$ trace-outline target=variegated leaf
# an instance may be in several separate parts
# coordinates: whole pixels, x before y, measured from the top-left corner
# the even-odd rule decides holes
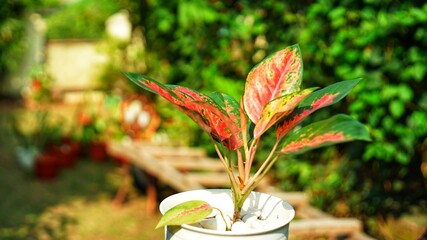
[[[293,92],[299,89],[302,79],[302,74],[303,70],[301,53],[298,45],[294,45],[279,51],[265,59],[251,70],[248,75],[245,86],[245,90],[243,98],[245,110],[251,121],[254,123],[258,122],[264,108],[268,102],[279,97]]]
[[[175,225],[190,224],[198,222],[202,220],[211,214],[213,210],[211,206],[207,202],[199,200],[192,200],[177,205],[172,208],[165,213],[161,218],[156,227],[157,228],[162,227],[168,225]]]
[[[256,123],[254,131],[254,138],[258,138],[266,131],[272,126],[285,116],[289,114],[297,105],[303,99],[310,93],[315,89],[313,88],[311,89],[307,89],[288,94],[275,99],[271,101],[265,106],[260,118],[258,122]]]
[[[214,92],[208,95],[223,111],[227,114],[228,118],[223,120],[227,122],[227,126],[231,132],[231,136],[222,144],[230,148],[228,149],[235,150],[243,144],[242,139],[240,127],[240,114],[239,103],[232,97],[228,95],[218,92]]]
[[[339,82],[312,93],[302,100],[292,113],[288,116],[284,118],[283,122],[279,123],[276,135],[278,139],[283,138],[289,131],[310,114],[315,111],[319,109],[330,105],[335,103],[339,101],[347,95],[360,80],[361,79],[349,80]]]
[[[158,94],[176,106],[184,113],[187,115],[194,121],[205,131],[209,133],[211,132],[211,127],[197,111],[187,107],[190,105],[190,107],[195,108],[189,103],[194,100],[193,96],[197,96],[197,94],[191,94],[192,90],[188,89],[188,91],[182,87],[171,85],[162,84],[147,76],[141,74],[129,73],[124,73],[129,79],[142,88],[151,92]],[[188,95],[186,95],[177,91],[180,95],[180,97],[177,96],[173,88],[176,88],[181,91],[191,93]]]
[[[205,131],[212,135],[217,140],[229,148],[232,147],[239,147],[241,143],[235,138],[238,126],[236,122],[228,115],[227,110],[222,109],[213,99],[206,95],[185,87],[173,85],[162,84],[144,75],[129,73],[125,73],[125,75],[139,86],[145,89],[158,94],[175,105],[176,106],[193,120]]]
[[[294,132],[293,132],[286,137],[283,143],[283,147],[280,151],[281,154],[292,154],[301,153],[312,149],[326,146],[338,143],[356,140],[370,140],[368,131],[364,125],[347,115],[339,114],[325,120],[313,123]]]

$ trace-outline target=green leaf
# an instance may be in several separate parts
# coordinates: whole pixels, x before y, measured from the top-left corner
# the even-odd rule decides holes
[[[243,99],[244,109],[253,123],[258,122],[263,110],[267,103],[274,99],[291,93],[299,89],[302,79],[302,69],[303,71],[301,53],[298,45],[294,45],[275,53],[269,57],[265,59],[250,71],[247,77]]]
[[[394,100],[390,102],[389,107],[390,112],[393,117],[398,118],[402,116],[405,111],[405,105],[402,101],[398,100]]]
[[[168,225],[175,225],[190,224],[198,222],[202,220],[211,214],[213,209],[207,202],[199,200],[192,200],[177,205],[170,209],[165,213],[157,224],[156,229]]]
[[[356,140],[365,140],[369,141],[370,137],[366,127],[364,125],[347,115],[339,114],[325,120],[316,122],[289,134],[284,141],[282,150],[280,150],[280,153],[285,154],[292,154],[301,153],[309,150],[334,144],[344,142]]]

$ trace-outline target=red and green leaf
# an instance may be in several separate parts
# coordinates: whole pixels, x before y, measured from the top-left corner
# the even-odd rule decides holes
[[[294,45],[279,51],[265,59],[250,71],[247,77],[243,99],[245,110],[251,121],[255,124],[260,118],[266,104],[276,98],[295,92],[293,91],[298,91],[302,80],[302,74],[303,70],[301,53],[298,45]]]
[[[278,139],[282,138],[293,128],[300,122],[309,115],[315,111],[319,109],[330,105],[336,103],[346,96],[361,79],[357,79],[355,80],[348,80],[336,83],[322,89],[314,92],[310,94],[299,103],[299,104],[290,115],[284,118],[283,122],[279,123],[276,135]]]
[[[281,154],[292,154],[301,153],[312,149],[349,141],[358,140],[365,140],[369,141],[370,139],[368,131],[364,125],[347,115],[339,114],[325,120],[316,122],[309,125],[289,134],[285,139],[283,143],[283,147],[280,151]]]
[[[180,86],[172,85],[162,84],[146,76],[141,74],[125,73],[125,75],[139,86],[147,90],[158,94],[172,103],[193,120],[205,131],[212,135],[217,140],[222,143],[227,147],[233,150],[241,146],[241,139],[239,142],[239,126],[235,119],[240,119],[240,117],[234,115],[235,113],[239,114],[238,107],[238,103],[233,99],[227,96],[222,102],[217,99],[213,99],[209,96],[198,92],[194,90]],[[233,109],[237,106],[237,110]]]
[[[266,104],[264,108],[260,118],[256,124],[254,131],[254,138],[258,138],[266,131],[272,126],[281,120],[285,116],[292,112],[299,102],[303,100],[307,95],[311,93],[314,89],[304,89],[306,90],[299,91],[282,96],[273,100]]]
[[[167,211],[161,218],[156,227],[157,228],[162,227],[168,225],[175,225],[190,224],[198,222],[202,220],[208,216],[212,213],[213,209],[207,202],[199,200],[192,200],[177,205]]]
[[[243,145],[240,126],[240,114],[239,103],[232,97],[228,95],[218,92],[214,92],[208,95],[220,108],[220,109],[224,110],[228,118],[223,119],[226,123],[228,128],[231,133],[230,137],[222,144],[230,149],[234,150]]]

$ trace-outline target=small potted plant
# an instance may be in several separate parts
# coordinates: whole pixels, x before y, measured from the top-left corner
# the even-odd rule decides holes
[[[37,177],[41,179],[54,179],[57,175],[63,156],[57,154],[57,151],[53,151],[60,139],[62,132],[59,126],[50,121],[48,112],[43,110],[37,110],[19,114],[19,119],[17,115],[12,122],[12,129],[17,145],[16,150],[17,158],[21,166],[28,171],[34,171]]]
[[[269,195],[253,192],[254,190],[276,161],[286,156],[333,144],[355,140],[369,140],[369,134],[364,125],[346,115],[339,114],[330,118],[301,127],[298,124],[310,114],[319,109],[336,103],[349,93],[360,80],[348,80],[336,83],[321,89],[314,88],[300,89],[303,71],[301,53],[298,45],[293,45],[277,52],[263,60],[249,72],[246,80],[244,92],[240,102],[225,94],[216,92],[207,95],[181,86],[162,84],[142,74],[124,73],[129,79],[144,89],[160,95],[172,103],[193,120],[208,134],[229,177],[231,189],[227,191],[207,190],[179,193],[164,200],[160,206],[163,215],[157,227],[166,226],[166,239],[218,239],[253,239],[286,239],[289,223],[295,213],[288,204]],[[263,136],[271,127],[275,127],[276,140],[267,158],[262,161],[258,169],[252,169],[257,150]],[[249,225],[244,222],[252,221]],[[194,195],[200,193],[205,196]]]
[[[92,110],[88,109],[84,109],[84,110],[78,113],[77,117],[78,117],[77,121],[80,127],[80,136],[82,143],[86,145],[88,152],[90,158],[95,162],[104,162],[107,158],[106,145],[103,138],[103,135],[106,128],[106,122]]]
[[[26,106],[30,108],[36,108],[45,105],[46,103],[50,103],[53,99],[53,94],[51,89],[53,80],[49,74],[45,71],[43,66],[37,66],[32,70],[31,77],[31,81],[25,89],[24,87],[23,95],[25,102]]]

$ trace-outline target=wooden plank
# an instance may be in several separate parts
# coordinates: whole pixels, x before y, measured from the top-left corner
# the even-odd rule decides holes
[[[297,214],[298,212],[298,217],[306,219],[310,218],[311,219],[329,219],[334,218],[333,216],[324,212],[319,209],[316,208],[309,205],[307,206],[305,206],[299,209],[298,208]]]
[[[368,235],[363,232],[358,232],[360,233],[355,233],[351,236],[351,240],[375,240],[375,238],[372,238],[372,237]]]
[[[191,158],[202,157],[206,157],[206,151],[203,149],[198,148],[182,147],[159,146],[158,146],[141,144],[140,146],[136,145],[134,146],[142,149],[145,151],[147,151],[155,157],[184,157]]]
[[[224,166],[220,161],[219,159],[209,158],[193,158],[177,157],[171,158],[159,157],[158,160],[165,163],[170,165],[178,169],[185,170],[195,170],[216,171],[224,171]]]
[[[137,166],[144,170],[150,174],[157,177],[161,181],[168,184],[175,189],[179,191],[185,191],[198,189],[202,189],[204,187],[202,185],[187,178],[180,172],[173,167],[167,164],[158,161],[151,155],[147,152],[140,148],[135,148],[135,146],[128,142],[108,142],[107,145],[107,151],[113,156],[124,157],[128,159]]]
[[[271,190],[271,189],[266,191],[266,193],[280,198],[286,201],[290,204],[295,208],[304,208],[308,206],[309,206],[309,200],[307,194],[303,192],[281,192],[277,190]]]
[[[327,219],[307,219],[295,220],[291,222],[290,227],[289,234],[290,232],[290,238],[294,238],[298,237],[304,239],[317,236],[346,236],[350,236],[354,234],[358,233],[362,231],[362,225],[360,221],[356,219],[350,218],[329,218]]]
[[[229,179],[227,173],[209,173],[205,172],[203,173],[188,173],[187,172],[186,177],[189,181],[193,181],[198,183],[206,187],[217,187],[230,186]]]
[[[125,140],[126,144],[131,145],[136,148],[140,148],[150,152],[153,155],[157,157],[158,156],[169,157],[167,156],[195,157],[206,157],[206,154],[207,155],[205,150],[201,148],[189,147],[181,147],[162,145],[156,144],[150,141],[142,140],[128,140],[130,141],[126,141]]]
[[[159,155],[153,154],[153,156],[154,156],[160,160],[171,161],[192,161],[196,162],[203,161],[208,161],[217,162],[217,163],[222,165],[222,164],[219,158],[214,158],[203,156],[184,156],[176,155],[172,156],[166,155],[157,154]]]

